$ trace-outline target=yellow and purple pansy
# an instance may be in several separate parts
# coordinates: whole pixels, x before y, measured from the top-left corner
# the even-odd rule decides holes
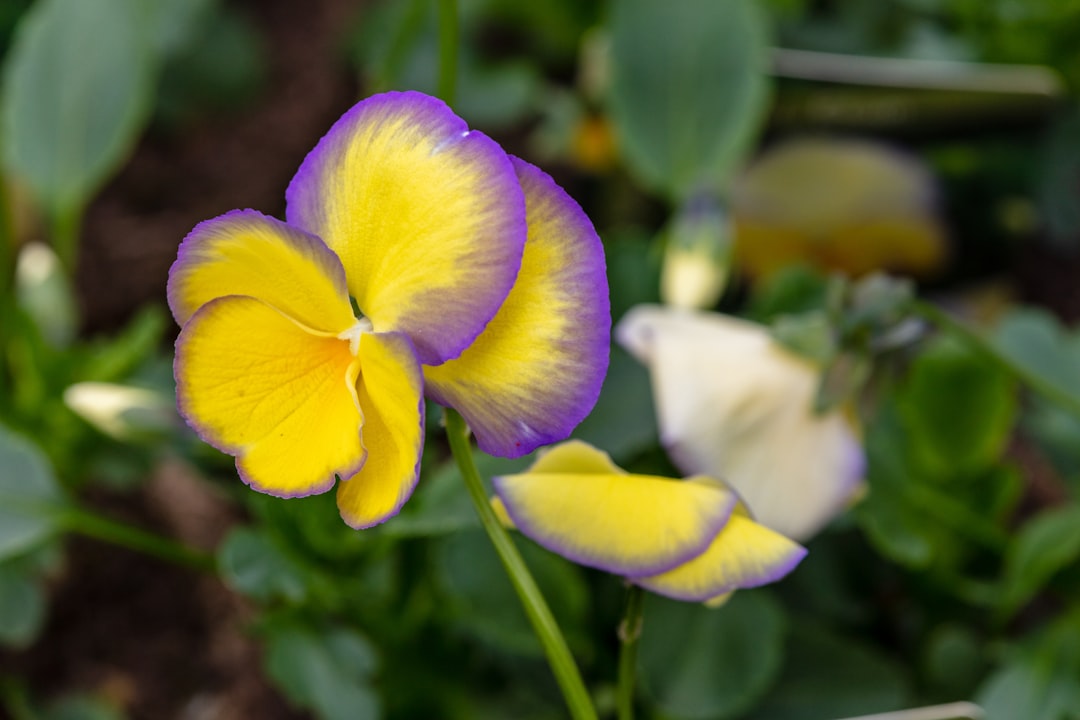
[[[610,317],[602,246],[591,224],[578,205],[542,171],[506,153],[487,136],[472,130],[441,101],[416,92],[378,94],[361,102],[340,118],[307,156],[286,191],[286,222],[250,210],[234,211],[197,225],[183,242],[169,276],[168,301],[181,330],[176,345],[175,371],[179,411],[207,443],[235,457],[239,476],[255,490],[289,498],[325,492],[337,484],[337,503],[345,521],[358,528],[379,524],[398,512],[417,482],[424,437],[424,396],[458,410],[471,425],[481,450],[512,458],[565,438],[594,406],[607,367]]]
[[[577,563],[619,575],[637,586],[682,601],[717,602],[733,591],[775,582],[793,570],[806,555],[805,547],[754,521],[738,496],[721,481],[702,475],[680,480],[656,476],[629,474],[614,464],[607,454],[575,439],[548,449],[525,473],[494,477],[495,505],[503,519],[538,544]]]

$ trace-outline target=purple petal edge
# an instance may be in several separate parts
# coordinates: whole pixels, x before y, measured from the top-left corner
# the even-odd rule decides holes
[[[645,576],[627,577],[628,581],[649,591],[675,600],[691,602],[704,602],[719,595],[742,589],[748,589],[765,585],[778,581],[794,570],[808,554],[808,550],[801,545],[784,562],[779,564],[769,572],[758,578],[739,583],[732,583],[721,585],[719,589],[710,588],[708,592],[696,593],[681,593],[658,589],[650,584]]]
[[[318,212],[311,207],[318,204],[320,169],[336,155],[335,147],[349,138],[351,129],[366,112],[376,111],[381,106],[399,107],[409,104],[419,109],[419,113],[435,118],[446,138],[443,147],[469,140],[475,152],[487,154],[489,160],[497,166],[506,163],[501,170],[505,178],[492,192],[507,197],[517,197],[517,206],[509,216],[506,229],[499,241],[512,244],[508,249],[519,261],[501,284],[487,288],[487,293],[498,300],[463,324],[420,327],[421,332],[409,332],[418,356],[424,365],[437,365],[458,357],[479,335],[495,315],[516,279],[527,231],[524,202],[509,158],[501,146],[483,133],[469,128],[466,122],[441,100],[416,91],[391,91],[369,97],[357,103],[337,120],[306,156],[286,189],[286,219],[289,224],[306,229],[313,227],[313,216]],[[408,333],[409,327],[392,328]],[[449,329],[455,332],[440,332]]]
[[[271,225],[291,239],[303,244],[312,255],[321,257],[323,268],[328,270],[335,287],[347,297],[348,293],[344,269],[336,255],[320,238],[292,225],[252,209],[235,209],[197,224],[180,243],[176,259],[169,268],[166,291],[167,303],[175,321],[182,328],[198,308],[194,309],[187,319],[181,320],[179,309],[181,305],[179,285],[182,273],[193,263],[198,262],[192,256],[207,234],[219,226],[240,220]]]

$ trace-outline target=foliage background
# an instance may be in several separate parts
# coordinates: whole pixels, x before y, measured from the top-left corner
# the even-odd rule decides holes
[[[822,720],[958,700],[977,701],[991,720],[1071,720],[1080,717],[1080,479],[1080,339],[1070,325],[1079,317],[1080,133],[1075,104],[1080,3],[983,0],[609,2],[462,0],[458,112],[514,152],[544,167],[585,207],[606,243],[615,316],[637,303],[657,300],[671,221],[702,196],[726,214],[742,168],[764,149],[805,134],[878,140],[927,164],[936,214],[947,230],[947,259],[913,277],[919,295],[963,318],[975,336],[924,326],[914,339],[881,352],[857,341],[866,327],[830,311],[828,268],[792,267],[759,282],[740,272],[739,252],[720,309],[807,331],[825,315],[836,358],[856,356],[874,369],[859,390],[869,462],[867,498],[810,543],[810,556],[792,576],[774,587],[740,593],[720,611],[650,599],[642,648],[640,709],[644,717]],[[0,208],[0,682],[0,713],[12,718],[554,718],[563,711],[538,647],[456,481],[433,413],[423,483],[401,518],[361,535],[341,525],[328,497],[285,502],[250,493],[235,480],[231,462],[200,445],[174,417],[164,280],[180,239],[196,222],[241,206],[281,215],[287,180],[323,131],[360,96],[391,88],[436,89],[438,8],[431,0],[291,2],[284,0],[7,0],[0,4],[0,114],[5,190]],[[520,541],[602,708],[611,709],[622,588],[616,579],[589,572]],[[658,446],[647,373],[618,349],[598,408],[577,432],[635,471],[676,473]],[[859,78],[881,57],[1040,65],[1037,93],[1010,85],[981,91],[869,84]],[[71,387],[92,380],[143,390],[108,422],[73,411]],[[851,54],[843,82],[785,75],[773,47]],[[56,250],[58,263],[27,261],[29,242],[45,240]],[[488,475],[525,464],[477,458]],[[705,235],[723,259],[732,230]],[[840,258],[866,250],[857,238],[840,247]]]

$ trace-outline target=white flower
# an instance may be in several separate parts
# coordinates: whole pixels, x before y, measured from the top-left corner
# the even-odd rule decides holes
[[[797,541],[808,539],[850,504],[863,487],[865,457],[851,422],[840,410],[817,416],[811,408],[820,373],[807,361],[782,347],[760,325],[722,315],[641,305],[631,310],[616,327],[616,340],[650,369],[661,437],[674,463],[686,474],[706,474],[724,479],[739,492],[759,522]]]

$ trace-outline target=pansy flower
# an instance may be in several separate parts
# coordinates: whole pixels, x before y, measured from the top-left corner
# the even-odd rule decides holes
[[[616,340],[649,367],[661,438],[673,462],[686,474],[700,473],[723,478],[743,497],[761,523],[800,542],[814,535],[858,496],[864,485],[865,457],[850,417],[840,409],[819,415],[812,410],[821,370],[777,343],[764,327],[724,315],[640,305],[627,313],[616,328]]]
[[[286,222],[244,209],[199,224],[184,240],[169,275],[168,304],[182,329],[176,344],[175,372],[180,413],[206,442],[235,457],[239,476],[254,489],[286,498],[321,493],[336,485],[342,517],[353,527],[370,527],[397,513],[416,485],[424,440],[424,395],[458,410],[470,424],[483,451],[515,457],[566,437],[594,405],[606,368],[610,322],[602,245],[577,204],[542,171],[505,153],[494,141],[468,127],[439,100],[414,92],[377,95],[360,102],[337,121],[306,158],[287,189]]]
[[[805,548],[753,520],[744,504],[724,483],[703,475],[683,480],[625,473],[606,454],[580,441],[569,441],[545,451],[525,473],[493,478],[497,509],[506,522],[542,546],[577,563],[616,574],[641,587],[678,600],[706,602],[719,600],[734,590],[772,583],[790,572],[806,556]]]

